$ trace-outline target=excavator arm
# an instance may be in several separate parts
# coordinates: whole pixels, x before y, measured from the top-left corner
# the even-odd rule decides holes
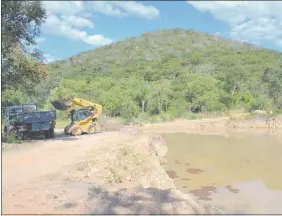
[[[101,116],[102,112],[102,105],[95,103],[79,98],[74,98],[70,100],[61,100],[51,101],[51,103],[56,109],[61,110],[70,110],[74,108],[76,106],[87,107],[91,107],[97,111],[93,114],[93,113],[86,119],[84,120],[86,121],[90,118],[98,118]]]

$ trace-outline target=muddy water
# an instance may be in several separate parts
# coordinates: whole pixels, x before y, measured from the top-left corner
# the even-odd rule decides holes
[[[222,208],[226,213],[265,214],[270,213],[275,214],[282,213],[282,141],[281,137],[235,135],[227,137],[214,135],[174,134],[164,134],[168,149],[167,162],[164,166],[169,176],[173,179],[176,186],[180,190],[185,193],[190,193],[197,197],[200,201]]]

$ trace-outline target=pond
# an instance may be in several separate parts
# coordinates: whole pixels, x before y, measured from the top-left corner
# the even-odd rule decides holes
[[[194,195],[202,202],[219,207],[227,213],[242,214],[263,214],[270,213],[275,214],[282,213],[282,138],[263,135],[259,136],[233,135],[227,137],[215,135],[202,135],[179,133],[163,134],[167,144],[168,150],[167,161],[164,167],[168,175],[173,179],[176,186],[180,191]]]

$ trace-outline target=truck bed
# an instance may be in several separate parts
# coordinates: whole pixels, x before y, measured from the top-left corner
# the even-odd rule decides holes
[[[41,112],[31,112],[19,114],[18,113],[15,117],[16,121],[22,123],[28,123],[45,122],[50,122],[56,120],[56,111],[45,111]]]

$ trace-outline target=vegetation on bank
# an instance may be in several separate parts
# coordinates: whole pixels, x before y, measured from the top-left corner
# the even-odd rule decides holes
[[[190,30],[180,29],[161,30],[144,34],[139,37],[131,38],[79,54],[70,58],[47,65],[48,73],[36,62],[40,60],[40,53],[36,50],[30,51],[30,45],[35,45],[35,37],[39,35],[39,29],[46,17],[45,12],[40,1],[34,3],[16,2],[1,2],[4,14],[1,22],[4,30],[2,36],[5,46],[1,47],[5,54],[2,69],[2,106],[17,103],[36,103],[42,108],[53,108],[49,101],[58,98],[80,97],[103,105],[103,113],[108,116],[121,118],[126,122],[141,120],[155,122],[160,120],[169,120],[180,117],[189,119],[198,118],[207,113],[216,113],[220,115],[234,109],[242,109],[247,112],[254,110],[270,110],[281,113],[282,107],[282,54],[278,52],[261,48],[248,44]],[[66,119],[66,113],[58,111],[59,119]],[[11,31],[11,25],[15,29],[23,29],[23,31]],[[10,40],[11,35],[18,40]],[[16,11],[18,15],[14,15],[11,11]],[[17,21],[18,17],[23,17],[17,22],[10,21]]]

